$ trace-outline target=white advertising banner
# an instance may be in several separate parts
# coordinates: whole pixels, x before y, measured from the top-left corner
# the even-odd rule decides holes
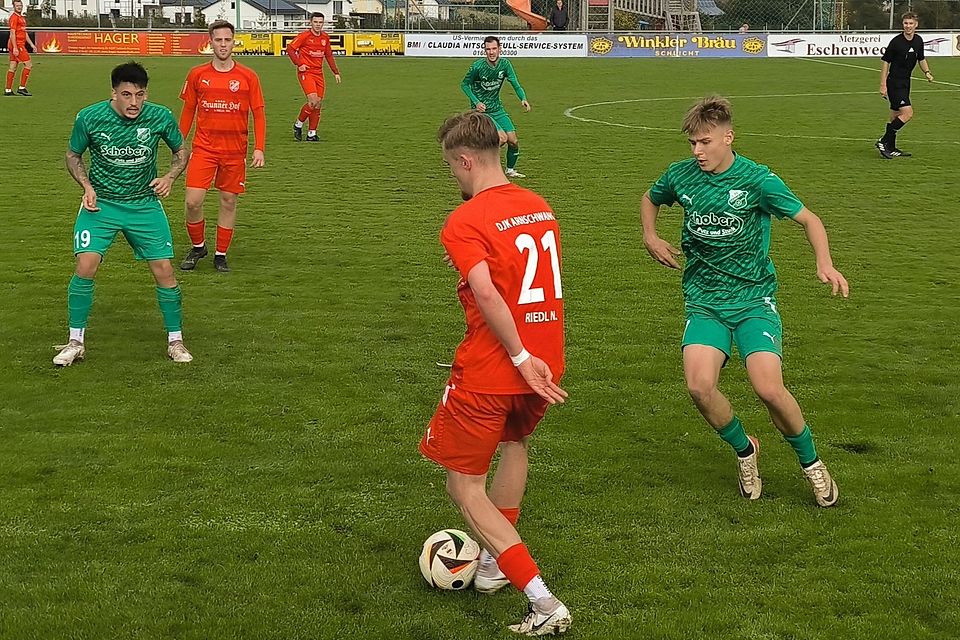
[[[897,33],[830,33],[769,34],[768,39],[768,57],[855,57],[878,58],[882,55],[890,41]],[[924,41],[925,56],[931,57],[952,55],[952,33],[942,33],[920,32],[920,36]]]
[[[528,33],[495,34],[500,40],[503,57],[587,57],[587,35],[546,33]],[[483,41],[487,34],[470,34],[406,33],[405,38],[405,55],[416,57],[462,57],[479,58],[484,56]]]

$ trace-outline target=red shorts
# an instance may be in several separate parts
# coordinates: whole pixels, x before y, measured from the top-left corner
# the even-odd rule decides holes
[[[218,190],[230,193],[240,194],[245,192],[245,175],[246,165],[244,157],[219,157],[201,150],[195,150],[191,155],[186,171],[186,187],[208,190],[216,178],[215,186]]]
[[[17,56],[13,56],[12,49],[9,53],[9,61],[14,62],[24,63],[29,62],[31,58],[27,50],[26,45],[18,45],[19,55]]]
[[[298,78],[305,95],[316,93],[322,99],[324,96],[325,86],[324,75],[308,71],[306,72],[298,72]]]
[[[517,442],[530,435],[544,416],[548,402],[536,394],[501,395],[482,394],[465,391],[449,383],[418,449],[423,455],[448,469],[469,475],[485,475],[500,442]]]

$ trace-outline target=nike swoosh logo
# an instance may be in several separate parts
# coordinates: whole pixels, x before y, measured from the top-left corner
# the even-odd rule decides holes
[[[834,488],[835,484],[831,483],[830,490],[828,494],[825,498],[825,502],[829,504],[834,502],[836,499]]]

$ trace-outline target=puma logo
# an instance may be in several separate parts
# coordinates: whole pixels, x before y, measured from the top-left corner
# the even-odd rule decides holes
[[[776,344],[776,336],[773,335],[766,331],[765,331],[761,334],[771,339],[772,344]]]

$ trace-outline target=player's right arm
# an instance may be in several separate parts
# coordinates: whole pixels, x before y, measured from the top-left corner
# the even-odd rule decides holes
[[[10,26],[8,44],[8,48],[14,57],[19,56],[19,49],[17,45],[16,38],[16,28],[15,24]]]
[[[681,251],[658,236],[656,229],[656,222],[661,205],[676,203],[676,195],[670,182],[668,169],[643,196],[641,200],[640,213],[644,245],[651,257],[661,264],[674,269],[681,269],[676,257],[680,255]]]
[[[89,146],[90,138],[86,128],[84,119],[79,115],[75,122],[66,154],[66,164],[68,171],[75,181],[83,187],[84,193],[82,200],[82,206],[89,211],[98,211],[97,202],[97,195],[90,181],[83,163],[82,154]]]
[[[188,137],[193,125],[198,102],[198,97],[196,91],[194,74],[192,70],[187,77],[179,97],[184,103],[179,122],[179,129],[181,134],[184,139]]]
[[[479,99],[473,91],[472,87],[477,74],[474,64],[470,66],[461,83],[461,88],[470,101],[471,107],[476,109],[481,112],[485,110],[485,106]]]
[[[889,73],[890,63],[885,60],[882,63],[880,77],[880,93],[885,99],[887,96],[887,87],[886,83],[887,79]]]
[[[307,66],[302,63],[299,51],[309,32],[304,32],[300,34],[289,43],[286,49],[286,53],[288,57],[300,72],[307,71]]]
[[[492,280],[487,262],[483,260],[470,269],[466,279],[473,293],[479,310],[485,322],[506,350],[520,373],[531,389],[551,404],[563,403],[568,394],[553,381],[553,375],[548,365],[541,359],[527,352],[521,340],[512,313]]]

